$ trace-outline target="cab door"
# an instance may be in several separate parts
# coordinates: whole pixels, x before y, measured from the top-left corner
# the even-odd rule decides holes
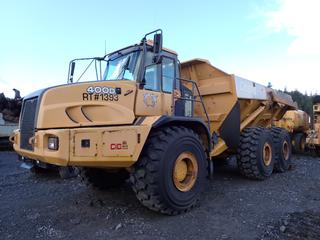
[[[175,59],[171,58],[168,56],[163,56],[161,66],[161,82],[162,96],[162,100],[163,114],[170,115],[174,114],[173,113],[173,89],[176,88],[175,84],[177,83],[175,82],[176,76],[175,77],[176,72]]]
[[[137,94],[135,111],[137,116],[149,116],[162,115],[162,99],[160,79],[161,73],[160,68],[160,64],[151,64],[146,67],[144,75],[145,84],[143,89],[138,89]]]
[[[174,59],[167,57],[163,56],[161,63],[155,64],[151,64],[146,67],[144,75],[145,84],[143,89],[139,89],[137,93],[136,108],[136,115],[141,116],[172,115],[172,103],[173,99],[172,95],[175,76],[175,63]]]

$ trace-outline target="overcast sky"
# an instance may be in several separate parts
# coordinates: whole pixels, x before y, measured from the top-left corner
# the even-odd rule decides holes
[[[108,52],[139,42],[144,34],[157,28],[162,28],[164,32],[164,45],[178,52],[181,61],[193,58],[206,58],[214,65],[223,70],[266,85],[271,82],[274,88],[279,89],[298,90],[304,93],[320,93],[320,79],[319,75],[320,65],[320,0],[249,0],[245,1],[225,0],[215,0],[177,1],[169,0],[155,1],[137,0],[133,1],[117,0],[66,1],[62,0],[30,0],[22,1],[13,0],[9,1],[1,1],[0,18],[0,92],[4,92],[8,96],[13,96],[12,88],[19,88],[23,96],[37,89],[65,83],[67,76],[68,64],[71,59],[78,57],[103,56],[106,40]]]

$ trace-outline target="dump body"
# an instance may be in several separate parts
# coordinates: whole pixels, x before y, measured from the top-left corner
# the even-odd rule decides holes
[[[309,129],[309,115],[305,112],[301,110],[290,110],[288,111],[287,111],[281,120],[276,122],[275,123],[276,126],[284,128],[289,132],[292,133],[297,132],[306,133]]]
[[[305,112],[301,110],[288,110],[280,121],[275,121],[275,125],[282,128],[287,130],[289,133],[291,138],[292,146],[292,151],[295,153],[303,153],[305,152],[306,140],[309,129],[310,129],[309,124],[310,119],[309,115]]]
[[[181,64],[181,75],[183,79],[191,79],[197,82],[210,122],[211,133],[216,134],[219,138],[212,151],[210,156],[217,156],[229,150],[235,150],[238,144],[238,140],[240,133],[244,128],[257,126],[266,127],[271,127],[273,122],[281,119],[287,110],[292,110],[298,108],[289,95],[285,94],[251,81],[226,73],[219,69],[211,65],[209,61],[200,59],[195,59]],[[196,103],[195,112],[197,115],[206,119],[200,103]]]

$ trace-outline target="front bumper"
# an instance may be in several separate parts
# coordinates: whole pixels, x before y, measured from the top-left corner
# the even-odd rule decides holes
[[[150,130],[150,126],[141,126],[100,127],[69,129],[62,129],[40,130],[36,131],[34,137],[29,141],[33,146],[33,151],[27,150],[20,147],[20,131],[16,130],[11,138],[13,145],[15,151],[20,155],[27,158],[59,166],[72,166],[117,168],[122,167],[129,167],[137,161]],[[59,138],[59,149],[55,151],[48,148],[48,138],[53,136]]]

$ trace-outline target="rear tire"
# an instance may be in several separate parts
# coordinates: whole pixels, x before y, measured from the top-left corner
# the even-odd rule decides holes
[[[98,189],[101,190],[106,190],[112,188],[118,187],[118,186],[122,185],[129,176],[128,172],[124,170],[114,171],[108,171],[104,169],[94,168],[82,168],[80,171],[80,175],[82,180],[88,185]]]
[[[254,127],[252,128],[247,128],[243,130],[240,137],[240,141],[237,154],[237,162],[239,170],[242,175],[251,179],[263,180],[267,178],[272,174],[274,165],[274,150],[272,137],[271,133],[268,129],[259,127]]]
[[[149,209],[169,215],[176,215],[189,210],[195,206],[199,200],[200,193],[202,192],[206,180],[207,172],[207,162],[204,148],[198,135],[191,130],[184,127],[174,127],[166,127],[152,133],[145,145],[139,160],[136,164],[130,178],[133,190],[141,203]]]
[[[288,171],[292,164],[291,158],[292,152],[292,147],[290,138],[289,134],[285,129],[277,127],[272,127],[271,129],[273,138],[275,153],[275,163],[274,167],[276,171],[281,172],[283,172]]]

